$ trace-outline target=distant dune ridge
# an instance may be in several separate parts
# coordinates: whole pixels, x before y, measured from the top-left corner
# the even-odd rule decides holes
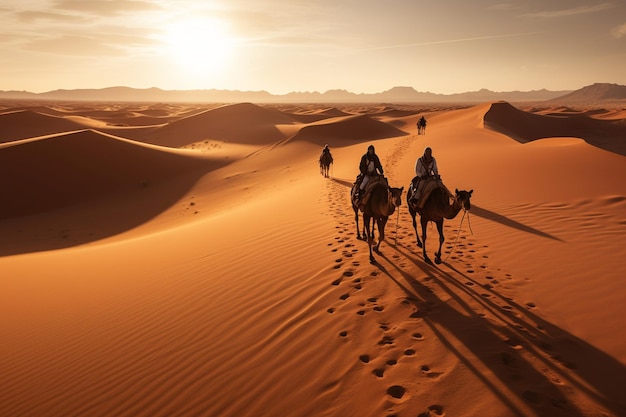
[[[285,114],[273,109],[268,109],[248,103],[241,103],[227,106],[223,106],[184,118],[146,132],[144,136],[148,142],[173,147],[179,147],[209,138],[228,142],[264,144],[272,143],[285,139],[285,135],[278,129],[276,125],[286,125],[295,124],[294,120]],[[186,134],[180,135],[181,130]]]
[[[65,118],[29,110],[19,110],[0,113],[0,142],[6,142],[51,134],[83,129],[83,126]]]
[[[626,156],[626,124],[621,120],[604,120],[592,118],[585,115],[579,115],[573,114],[566,117],[562,115],[545,115],[528,113],[517,109],[505,102],[493,103],[484,118],[486,127],[492,128],[512,138],[524,143],[538,139],[553,137],[579,137],[591,144],[610,151]]]
[[[616,94],[597,86],[575,99],[514,104],[499,99],[477,103],[375,104],[255,103],[249,100],[228,104],[0,100],[0,331],[0,416],[349,416],[625,416],[626,361],[624,287],[626,212],[625,108],[615,103]],[[415,159],[431,146],[448,189],[473,190],[471,210],[444,222],[443,264],[425,263],[405,203],[391,216],[375,263],[370,263],[367,243],[357,239],[349,192],[358,171],[359,159],[373,143],[390,185],[407,188],[413,176]],[[319,174],[318,156],[326,143],[335,157],[328,179]],[[436,227],[428,226],[427,252],[435,252],[439,240]],[[417,135],[416,122],[423,115],[429,120],[425,135]]]

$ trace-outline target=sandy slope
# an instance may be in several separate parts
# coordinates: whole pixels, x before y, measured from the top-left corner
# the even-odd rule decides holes
[[[0,415],[299,416],[425,416],[442,415],[555,416],[624,415],[626,408],[621,392],[626,379],[626,346],[620,332],[624,325],[623,272],[626,195],[624,155],[590,145],[583,134],[554,139],[539,132],[553,132],[548,114],[520,114],[534,123],[516,123],[520,111],[498,102],[457,110],[431,108],[426,136],[416,136],[415,123],[424,110],[396,111],[387,107],[277,111],[246,104],[195,112],[161,127],[148,127],[161,147],[122,139],[137,136],[135,129],[118,129],[115,136],[89,130],[6,144],[0,151],[3,179],[3,199],[12,201],[2,216],[0,323]],[[471,214],[446,222],[445,263],[436,267],[423,262],[405,205],[390,221],[377,264],[369,264],[367,243],[357,240],[348,194],[360,157],[370,142],[375,145],[392,186],[408,186],[415,159],[427,145],[432,146],[448,188],[474,189]],[[330,144],[335,160],[330,180],[318,175],[317,158],[322,144]],[[427,241],[429,253],[436,249],[436,229],[430,228]],[[575,121],[595,126],[598,115],[583,119]],[[547,137],[523,144],[512,138]],[[609,138],[614,127],[598,132],[593,133]],[[195,150],[167,148],[185,145]]]

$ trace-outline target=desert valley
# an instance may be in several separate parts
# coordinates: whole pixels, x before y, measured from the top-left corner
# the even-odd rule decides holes
[[[73,102],[13,100],[0,101],[0,338],[0,416],[384,416],[388,417],[467,416],[626,416],[626,345],[622,330],[626,325],[625,289],[626,229],[626,107],[622,105],[505,102],[408,104],[191,103]],[[444,222],[443,264],[426,263],[418,246],[405,199],[416,161],[427,145],[432,148],[447,188],[473,191],[470,210]],[[403,204],[388,220],[385,239],[371,264],[367,242],[358,239],[349,193],[368,145],[375,145],[391,187],[404,187]],[[327,143],[335,159],[327,179],[319,173],[318,157]],[[436,251],[438,236],[435,226],[428,226],[428,253]],[[422,115],[429,121],[424,135],[417,135],[416,122]]]

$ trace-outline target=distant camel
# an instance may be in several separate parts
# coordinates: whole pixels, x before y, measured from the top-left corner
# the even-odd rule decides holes
[[[443,225],[444,219],[451,219],[455,218],[461,209],[470,210],[471,206],[470,200],[473,190],[468,191],[455,189],[455,195],[451,204],[450,201],[451,194],[443,187],[439,187],[434,189],[427,198],[421,209],[411,200],[413,193],[413,188],[409,187],[407,194],[407,201],[410,214],[412,218],[412,222],[416,235],[418,247],[423,247],[423,253],[424,261],[428,263],[432,263],[430,259],[427,255],[426,246],[426,241],[427,235],[426,231],[428,222],[431,221],[435,223],[439,234],[439,248],[435,254],[435,263],[441,264],[441,251],[442,245],[445,239],[443,233]],[[416,217],[416,213],[419,213],[422,230],[422,235],[423,245],[420,239],[417,230]]]
[[[326,177],[326,179],[329,175],[329,168],[332,163],[333,163],[333,159],[331,155],[328,153],[322,153],[319,160],[320,168],[320,173]]]
[[[362,208],[363,216],[363,237],[361,237],[359,226],[358,215],[359,207],[356,205],[353,197],[356,190],[357,184],[354,185],[351,191],[352,206],[355,214],[355,219],[358,239],[363,239],[367,240],[369,246],[370,262],[374,263],[375,259],[372,253],[372,246],[374,242],[374,225],[377,224],[379,236],[378,242],[374,247],[374,251],[380,253],[380,245],[385,237],[384,232],[385,226],[389,216],[394,213],[395,209],[401,205],[401,199],[403,188],[393,188],[388,186],[386,180],[382,180],[372,186],[369,197]]]
[[[425,118],[423,117],[421,117],[418,122],[417,125],[418,131],[418,135],[425,135],[425,131],[427,122]]]

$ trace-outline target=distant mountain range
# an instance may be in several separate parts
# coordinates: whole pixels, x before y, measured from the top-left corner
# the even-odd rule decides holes
[[[584,87],[552,100],[574,103],[579,102],[590,102],[613,101],[621,101],[626,100],[626,86],[616,84],[600,83],[594,83],[596,84]]]
[[[244,102],[267,103],[434,103],[478,103],[502,100],[512,102],[553,101],[576,102],[619,101],[626,100],[626,86],[604,83],[597,83],[578,90],[551,91],[546,89],[527,91],[496,92],[485,89],[477,91],[444,95],[428,92],[420,92],[411,87],[395,87],[383,92],[370,94],[350,92],[346,90],[330,90],[323,93],[315,92],[292,92],[282,95],[275,95],[264,91],[210,90],[164,90],[157,88],[139,89],[121,86],[98,89],[55,90],[42,93],[34,93],[26,91],[0,91],[0,99],[75,101],[117,101],[140,102],[208,102],[227,103]]]

